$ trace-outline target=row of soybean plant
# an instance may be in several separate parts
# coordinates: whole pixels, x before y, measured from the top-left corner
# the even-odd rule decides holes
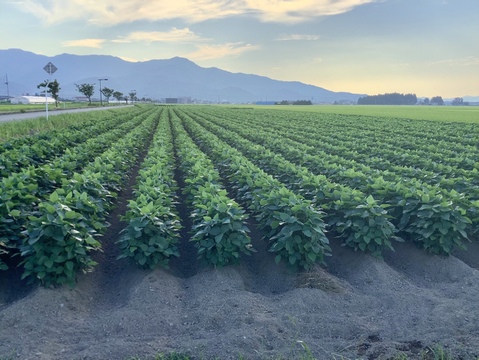
[[[40,202],[47,197],[57,188],[61,187],[65,180],[71,178],[74,172],[82,169],[87,163],[110,147],[113,143],[124,136],[144,120],[142,114],[131,118],[109,132],[105,132],[92,137],[76,146],[65,150],[62,156],[59,156],[40,166],[23,167],[20,171],[11,173],[0,181],[0,196],[2,200],[0,204],[0,247],[4,256],[17,254],[21,244],[25,237],[23,232],[26,228],[30,215],[34,214]],[[7,265],[3,262],[2,268],[5,269]],[[111,119],[114,124],[117,120]],[[91,135],[88,132],[85,136]]]
[[[323,209],[325,213],[324,218],[328,226],[328,231],[332,232],[333,236],[341,238],[344,244],[358,250],[369,252],[375,256],[380,257],[384,248],[392,249],[392,241],[395,237],[395,227],[389,220],[385,206],[381,204],[370,195],[368,196],[356,189],[331,182],[323,175],[315,175],[306,168],[288,161],[283,157],[269,150],[260,144],[256,144],[244,138],[236,131],[230,131],[196,114],[191,117],[199,124],[241,152],[256,165],[282,182],[286,187],[310,200],[319,208]]]
[[[294,129],[288,124],[280,119],[273,121],[269,119],[262,119],[261,123],[254,119],[250,119],[250,127],[258,127],[280,137],[287,135],[288,141],[301,143],[303,149],[309,149],[310,153],[319,156],[341,167],[353,170],[352,176],[356,176],[355,171],[365,174],[374,173],[379,174],[385,181],[395,182],[399,176],[403,181],[418,181],[434,186],[448,198],[453,197],[455,202],[467,211],[467,215],[474,224],[468,232],[473,233],[478,230],[479,222],[479,174],[477,170],[466,170],[442,164],[437,164],[443,169],[448,169],[444,172],[430,171],[416,167],[407,167],[390,164],[382,157],[382,147],[375,147],[369,155],[364,154],[359,155],[351,141],[335,144],[328,144],[327,140],[315,136],[317,129],[311,127],[308,131],[301,129]],[[245,122],[245,117],[235,118],[237,123]],[[371,161],[381,166],[370,166],[363,164]],[[379,158],[373,155],[379,153]],[[463,196],[456,194],[461,192]],[[234,120],[229,116],[230,121]]]
[[[357,180],[362,174],[364,183],[373,176],[378,177],[390,183],[395,183],[399,180],[406,185],[411,184],[415,187],[424,186],[430,190],[441,195],[446,202],[450,201],[452,206],[458,206],[459,211],[463,210],[472,224],[467,225],[467,232],[471,235],[479,230],[479,200],[478,171],[461,170],[469,173],[467,177],[463,175],[458,177],[441,175],[436,173],[428,174],[425,170],[415,168],[412,172],[407,168],[395,167],[385,170],[370,167],[354,160],[348,159],[347,143],[340,146],[330,146],[329,151],[325,151],[328,144],[324,141],[317,140],[314,136],[309,135],[306,131],[296,132],[291,129],[286,130],[282,128],[271,129],[278,125],[271,124],[271,128],[263,128],[268,121],[264,123],[252,125],[284,138],[287,136],[292,145],[296,147],[300,146],[303,151],[316,156],[327,162],[334,164],[330,169],[336,176],[338,167],[348,169],[347,175]],[[440,213],[447,212],[445,206],[441,206]],[[374,152],[381,153],[381,148],[377,148]],[[456,173],[460,170],[455,168],[452,172]],[[316,132],[312,128],[311,133]],[[432,211],[440,207],[436,206]],[[459,223],[464,225],[463,220]]]
[[[82,143],[91,138],[110,131],[120,125],[136,113],[140,111],[146,111],[136,108],[126,109],[125,112],[115,112],[107,111],[77,114],[63,115],[58,115],[58,117],[74,117],[78,119],[75,124],[62,129],[43,132],[35,135],[18,138],[10,139],[0,144],[0,177],[5,177],[14,172],[17,172],[26,167],[31,166],[39,166],[61,155],[68,149]]]
[[[379,171],[372,170],[367,172],[358,170],[357,163],[350,162],[346,165],[341,162],[341,157],[325,154],[317,155],[315,147],[306,145],[299,141],[289,140],[289,132],[276,129],[267,130],[256,124],[260,121],[247,120],[243,122],[211,117],[210,121],[214,121],[219,125],[237,132],[246,138],[256,143],[261,144],[276,153],[280,154],[290,161],[304,166],[314,173],[323,174],[331,181],[355,188],[387,205],[386,209],[391,220],[398,230],[398,235],[409,238],[432,253],[450,253],[455,246],[463,247],[463,242],[468,238],[467,231],[470,227],[471,221],[466,215],[466,210],[459,205],[464,199],[463,195],[456,193],[445,194],[440,188],[415,180],[403,179],[397,174],[394,181],[388,181],[384,179]]]
[[[182,190],[191,214],[192,224],[190,241],[194,242],[197,249],[198,256],[215,267],[238,262],[241,251],[248,254],[251,250],[251,241],[247,233],[245,212],[227,193],[220,181],[220,176],[209,159],[192,141],[180,125],[173,112],[163,113],[154,141],[140,172],[135,193],[136,197],[129,204],[129,209],[125,217],[129,223],[120,241],[120,245],[123,250],[121,257],[131,257],[141,266],[153,268],[158,265],[167,266],[171,256],[179,256],[178,246],[180,223],[175,207],[177,185],[174,179],[175,169],[175,151],[177,157],[179,172],[185,185]]]
[[[310,269],[316,262],[324,262],[324,257],[330,254],[329,241],[324,232],[326,225],[323,220],[323,213],[316,208],[312,202],[288,189],[280,182],[260,169],[239,152],[224,142],[215,135],[200,126],[183,112],[175,109],[176,114],[181,119],[181,123],[195,143],[210,156],[212,160],[218,167],[223,179],[228,182],[229,187],[236,198],[248,208],[258,221],[259,227],[270,241],[269,251],[276,254],[275,259],[278,263],[281,259],[296,268]]]
[[[342,128],[340,122],[330,123],[328,127],[324,126],[322,121],[313,122],[314,126],[306,128],[307,122],[285,118],[275,119],[276,120],[266,119],[260,124],[265,127],[288,129],[292,139],[301,139],[305,144],[314,145],[320,143],[322,151],[338,155],[345,159],[354,160],[380,170],[399,173],[403,176],[416,177],[432,183],[450,187],[458,192],[468,186],[463,179],[467,179],[467,183],[475,186],[479,185],[479,151],[476,146],[467,146],[461,143],[444,141],[432,143],[414,138],[414,134],[401,138],[394,134],[379,138],[375,133],[361,131],[359,128],[346,130]],[[448,180],[454,178],[453,182]],[[413,145],[412,140],[416,140]]]
[[[45,285],[74,284],[78,272],[91,270],[96,263],[91,259],[91,252],[102,247],[97,237],[107,229],[106,217],[113,205],[112,201],[121,187],[130,168],[134,164],[157,124],[158,117],[155,111],[149,115],[143,114],[141,119],[133,120],[136,126],[119,139],[111,140],[110,147],[83,166],[80,172],[74,172],[69,176],[62,178],[53,191],[49,194],[43,193],[24,202],[29,211],[28,222],[21,224],[25,229],[21,232],[21,236],[17,245],[22,258],[23,276],[38,280]],[[21,214],[21,211],[10,210],[9,215],[14,217]],[[39,186],[34,182],[30,187]]]

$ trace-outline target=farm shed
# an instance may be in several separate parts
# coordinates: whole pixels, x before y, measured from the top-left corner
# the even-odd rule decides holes
[[[44,104],[45,102],[45,97],[39,96],[17,96],[10,99],[11,104]],[[55,100],[51,97],[47,97],[48,104],[49,103],[55,104]]]

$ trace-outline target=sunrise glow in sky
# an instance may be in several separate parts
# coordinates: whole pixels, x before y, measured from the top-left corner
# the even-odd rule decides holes
[[[129,61],[140,61],[171,58],[177,56],[185,57],[204,67],[216,67],[229,71],[263,75],[279,80],[294,80],[323,87],[329,90],[373,94],[392,92],[410,93],[430,97],[437,95],[447,98],[466,95],[479,96],[479,0],[212,0],[3,0],[0,5],[0,49],[17,48],[49,56],[65,53],[83,55],[90,54],[113,55]]]

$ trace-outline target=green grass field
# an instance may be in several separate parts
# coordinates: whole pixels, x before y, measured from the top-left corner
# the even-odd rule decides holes
[[[45,110],[45,104],[18,104],[0,103],[0,114],[14,113],[23,112],[40,111]],[[70,109],[90,107],[96,107],[100,106],[100,103],[94,101],[90,106],[88,102],[63,102],[59,104],[58,108],[56,108],[54,104],[49,104],[49,110],[53,111],[57,109]]]
[[[363,115],[387,117],[404,118],[418,120],[448,121],[459,122],[479,122],[479,106],[410,106],[352,105],[323,105],[301,106],[285,106],[253,106],[254,108],[263,109],[270,109],[288,111],[301,111],[321,113],[329,113],[351,115]]]

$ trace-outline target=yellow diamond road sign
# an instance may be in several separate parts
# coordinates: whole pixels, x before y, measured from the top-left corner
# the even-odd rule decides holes
[[[57,67],[55,65],[50,62],[43,68],[49,75],[52,75],[55,71],[56,73]]]

